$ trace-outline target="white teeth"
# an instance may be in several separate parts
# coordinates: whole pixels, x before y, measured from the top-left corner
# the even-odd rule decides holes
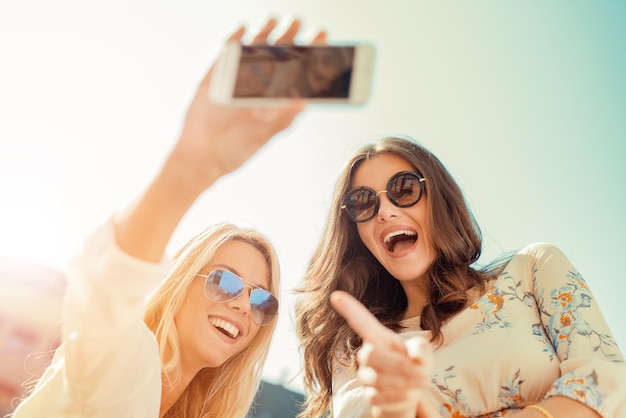
[[[391,232],[384,237],[384,243],[387,244],[391,241],[392,238],[399,235],[416,236],[416,232],[408,230],[399,230]]]
[[[231,323],[223,319],[216,318],[211,316],[210,321],[212,325],[225,331],[230,337],[234,339],[239,335],[239,331],[238,327]]]

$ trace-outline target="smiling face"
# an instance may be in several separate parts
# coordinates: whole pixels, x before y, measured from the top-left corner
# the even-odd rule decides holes
[[[252,319],[249,294],[251,289],[247,288],[236,298],[228,302],[215,302],[207,298],[204,291],[205,279],[197,275],[190,285],[183,304],[175,318],[180,344],[183,369],[192,374],[205,367],[217,367],[248,346],[258,333],[260,326]],[[226,243],[217,250],[212,260],[198,273],[206,274],[216,269],[231,271],[251,284],[269,290],[269,269],[264,256],[259,250],[249,243],[234,240]]]
[[[428,228],[428,220],[427,205],[428,193],[424,193],[418,203],[410,207],[402,208],[394,205],[389,199],[385,192],[377,194],[380,201],[380,207],[378,213],[369,221],[357,223],[358,234],[364,244],[374,256],[385,268],[390,274],[400,281],[409,299],[409,305],[415,289],[424,289],[427,285],[426,281],[422,279],[435,258],[435,252],[432,246]],[[394,154],[384,153],[363,161],[356,170],[352,178],[351,188],[366,186],[378,192],[385,190],[389,179],[395,174],[401,171],[415,171],[414,167],[404,159]],[[417,282],[418,286],[408,285]]]
[[[341,53],[328,47],[321,49],[313,49],[307,58],[306,67],[306,78],[313,92],[317,94],[330,88],[332,84],[339,75],[344,69],[345,64],[342,61]]]
[[[274,69],[274,63],[267,58],[252,58],[242,62],[238,72],[233,93],[235,97],[249,97],[264,96],[271,82]]]

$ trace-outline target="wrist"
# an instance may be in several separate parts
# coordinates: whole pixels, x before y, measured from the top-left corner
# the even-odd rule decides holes
[[[372,416],[376,418],[414,418],[417,416],[418,406],[420,402],[420,390],[414,390],[409,393],[406,399],[402,401],[372,405]]]
[[[394,404],[378,405],[372,406],[372,418],[416,418],[416,406],[412,406],[404,403],[396,403]]]
[[[554,418],[551,413],[541,406],[537,404],[532,404],[522,408],[527,411],[531,410],[535,412],[535,414],[538,418],[540,416],[543,418]]]
[[[224,173],[220,172],[216,164],[213,164],[210,159],[205,158],[198,155],[190,155],[189,150],[175,148],[170,154],[162,167],[158,177],[163,185],[179,198],[184,200],[193,202],[209,187],[219,179]]]

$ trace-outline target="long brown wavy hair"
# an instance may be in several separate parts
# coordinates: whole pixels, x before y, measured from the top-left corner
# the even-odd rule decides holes
[[[278,298],[280,282],[278,260],[275,250],[268,240],[256,230],[222,222],[208,228],[189,240],[173,257],[173,266],[168,276],[148,299],[145,322],[155,335],[158,343],[162,364],[163,385],[172,384],[179,378],[181,371],[180,347],[174,317],[181,307],[188,289],[197,272],[210,262],[219,248],[229,241],[239,241],[247,243],[259,250],[264,256],[268,266],[270,292]],[[219,367],[202,369],[192,380],[177,402],[166,414],[164,418],[174,418],[245,417],[257,392],[261,379],[262,368],[268,352],[270,343],[277,321],[275,320],[269,324],[260,328],[257,334],[247,347],[232,357]]]
[[[486,281],[494,275],[489,269],[481,270],[471,267],[481,256],[482,238],[480,230],[459,186],[446,168],[436,156],[411,138],[388,137],[358,150],[345,166],[336,184],[328,218],[321,240],[313,254],[301,286],[297,289],[298,297],[296,305],[296,330],[304,359],[304,385],[307,397],[300,417],[322,417],[330,412],[332,392],[332,369],[338,353],[354,368],[356,363],[355,355],[362,342],[330,304],[328,295],[335,290],[344,290],[355,296],[387,327],[396,330],[401,328],[399,324],[408,305],[405,293],[400,283],[381,265],[360,240],[355,223],[349,220],[341,208],[343,198],[350,188],[353,174],[363,161],[384,153],[394,154],[404,159],[426,178],[425,189],[427,196],[427,223],[436,257],[427,273],[430,291],[427,304],[421,314],[421,328],[432,331],[433,343],[442,342],[441,328],[444,322],[468,305],[468,289],[475,288],[484,291]]]

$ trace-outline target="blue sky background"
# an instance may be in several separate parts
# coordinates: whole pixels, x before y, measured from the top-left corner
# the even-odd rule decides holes
[[[626,278],[623,272],[626,196],[626,3],[618,1],[458,1],[286,0],[176,1],[112,0],[108,2],[0,0],[0,255],[25,259],[63,270],[85,234],[113,211],[133,197],[156,170],[176,138],[187,105],[201,76],[216,56],[227,34],[242,22],[255,29],[269,16],[304,19],[303,41],[316,29],[328,29],[330,42],[371,41],[378,50],[371,101],[363,107],[313,107],[249,163],[204,194],[176,231],[171,251],[208,224],[226,219],[256,226],[271,237],[280,253],[284,280],[280,324],[266,368],[266,379],[276,381],[297,377],[288,386],[300,388],[298,347],[293,335],[293,288],[297,285],[321,231],[337,172],[354,149],[385,135],[404,134],[416,137],[443,160],[465,190],[485,236],[485,259],[539,240],[559,245],[585,277],[623,351],[626,347],[626,327],[623,322]]]

